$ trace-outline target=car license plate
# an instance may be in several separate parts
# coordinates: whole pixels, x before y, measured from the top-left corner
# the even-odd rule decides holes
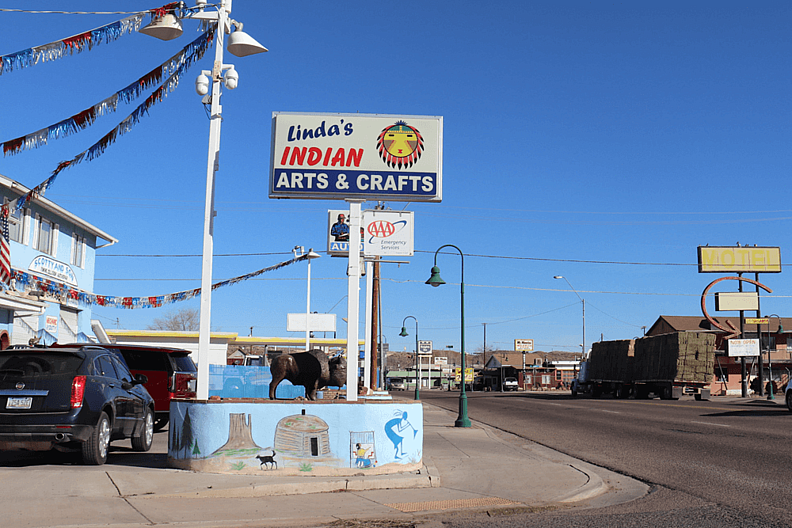
[[[33,397],[8,397],[7,402],[6,409],[31,409]]]

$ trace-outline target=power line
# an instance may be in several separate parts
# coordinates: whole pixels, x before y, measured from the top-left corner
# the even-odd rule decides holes
[[[465,257],[510,260],[538,261],[547,262],[622,265],[649,266],[697,266],[697,263],[673,263],[651,262],[607,261],[576,259],[568,259],[533,257],[528,257],[501,255],[467,254],[466,252]],[[97,254],[96,257],[151,258],[201,258],[202,254]],[[260,253],[235,253],[215,254],[214,257],[240,257],[263,256],[288,255],[290,252],[276,252]],[[414,253],[434,254],[434,251],[419,250],[415,250]],[[440,252],[444,254],[447,252]]]
[[[467,257],[473,257],[494,259],[513,260],[539,261],[550,262],[577,263],[604,264],[627,265],[662,266],[696,266],[699,264],[689,263],[663,263],[641,262],[609,261],[582,260],[578,259],[558,259],[534,257],[522,257],[497,255],[463,254]],[[415,250],[415,253],[427,253],[432,254],[435,252],[420,250]],[[446,254],[457,254],[450,252]]]
[[[188,258],[203,257],[199,254],[119,254],[97,254],[96,257],[114,257],[137,258]],[[239,257],[262,256],[268,256],[289,255],[293,253],[289,252],[270,252],[268,253],[238,253],[216,254],[212,255],[215,257]]]

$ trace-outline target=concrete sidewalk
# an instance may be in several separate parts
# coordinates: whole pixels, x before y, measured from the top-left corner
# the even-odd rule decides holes
[[[133,527],[161,525],[216,527],[235,526],[316,526],[342,519],[411,519],[417,516],[452,510],[554,506],[584,503],[609,504],[628,501],[647,493],[644,485],[475,422],[471,428],[453,428],[454,414],[424,402],[424,469],[415,472],[389,475],[364,475],[348,477],[280,477],[262,470],[262,476],[196,473],[179,470],[120,466],[0,469],[0,494],[5,505],[3,523],[4,527],[103,526]],[[21,485],[21,479],[36,486]]]

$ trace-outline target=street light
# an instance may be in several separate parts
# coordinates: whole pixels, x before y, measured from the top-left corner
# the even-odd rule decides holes
[[[413,316],[406,316],[403,321],[403,325],[401,331],[399,335],[402,337],[407,337],[408,335],[405,325],[406,319],[412,318],[415,322],[415,357],[416,379],[414,400],[420,400],[420,394],[419,390],[420,378],[419,352],[418,343],[418,323],[417,319]]]
[[[241,32],[241,25],[228,17],[231,11],[231,0],[218,0],[215,12],[205,12],[206,0],[197,0],[197,10],[192,10],[182,18],[198,20],[208,23],[215,22],[217,26],[215,33],[215,58],[212,71],[203,71],[196,82],[196,89],[203,98],[204,103],[210,103],[210,127],[208,153],[203,237],[198,362],[197,399],[208,400],[212,265],[213,245],[214,192],[214,175],[219,163],[220,135],[222,116],[222,108],[220,104],[220,87],[222,81],[228,89],[234,89],[238,82],[238,75],[232,65],[223,65],[223,40],[226,33],[231,34],[231,26],[235,26],[235,33],[240,32],[236,38],[229,38],[229,53],[239,57],[269,51],[249,36],[240,43],[240,37],[248,36]],[[171,18],[161,15],[140,31],[160,39],[169,40],[178,36],[180,31]],[[180,27],[180,22],[174,13],[170,13]],[[209,92],[209,77],[211,81],[211,96]],[[226,71],[225,80],[222,74]]]
[[[582,303],[582,322],[583,326],[582,335],[582,354],[585,355],[586,351],[585,345],[586,341],[585,334],[585,300],[581,297],[568,280],[563,276],[557,275],[552,278],[557,279],[561,279],[565,280],[572,290],[578,297]]]
[[[311,262],[313,259],[320,258],[320,254],[314,253],[311,247],[306,257],[308,261],[307,280],[307,296],[306,319],[306,328],[305,351],[310,351],[310,311],[311,289]],[[294,246],[293,251],[295,258],[304,254],[304,246]],[[299,249],[300,254],[296,255]]]
[[[456,246],[448,244],[442,246],[435,252],[434,259],[434,265],[431,270],[431,277],[425,282],[433,287],[437,287],[446,283],[440,276],[440,271],[437,265],[437,255],[442,248],[451,247],[460,252],[461,260],[461,354],[461,386],[459,400],[459,413],[454,427],[471,427],[471,423],[468,417],[467,408],[467,398],[465,390],[465,363],[465,334],[464,275],[464,257],[462,251]]]

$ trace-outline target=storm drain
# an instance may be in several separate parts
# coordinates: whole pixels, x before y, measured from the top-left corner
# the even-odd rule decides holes
[[[492,497],[487,498],[465,499],[438,501],[414,502],[384,504],[387,506],[406,513],[434,510],[445,510],[469,508],[512,505],[518,503],[504,499]]]

